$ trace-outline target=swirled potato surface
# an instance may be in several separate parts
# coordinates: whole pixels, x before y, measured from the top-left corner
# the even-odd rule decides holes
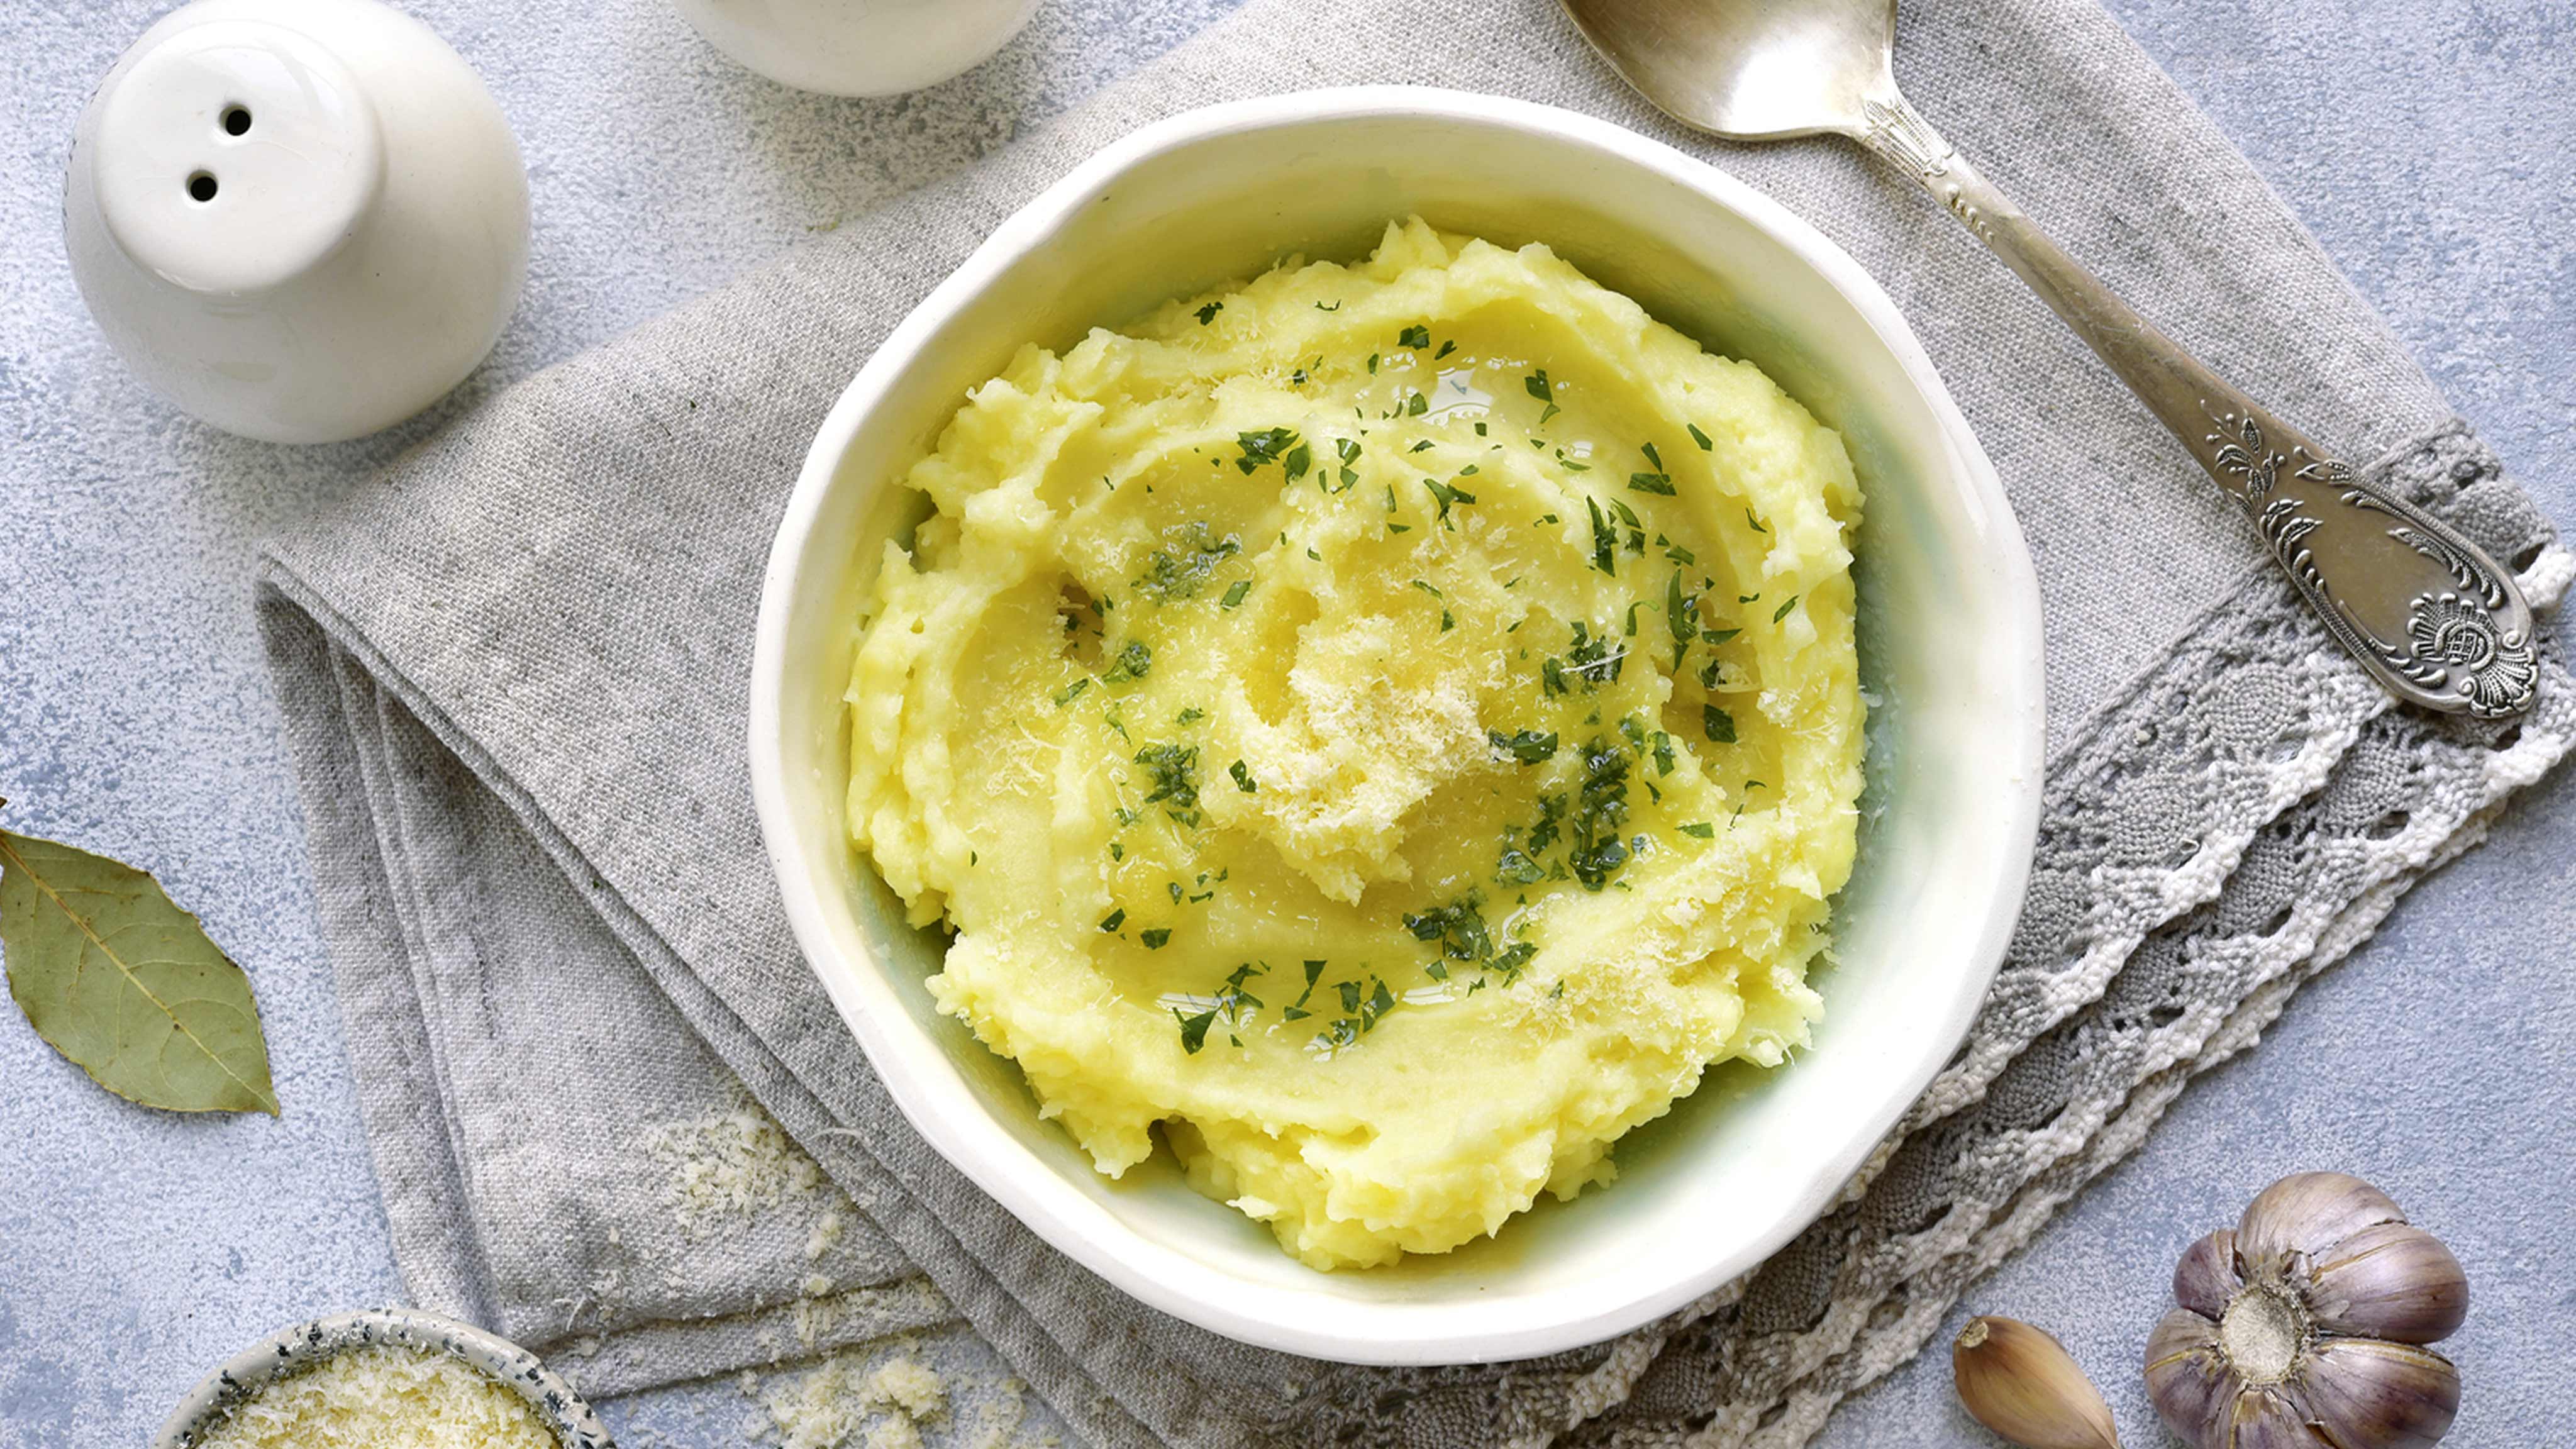
[[[1850,547],[1862,500],[1841,440],[1751,365],[1714,356],[1537,245],[1510,251],[1409,222],[1359,265],[1285,265],[1233,291],[1172,303],[1126,332],[1096,331],[1060,356],[1030,346],[973,395],[906,479],[936,511],[879,562],[850,687],[852,836],[920,922],[954,931],[934,999],[1022,1068],[1040,1104],[1112,1176],[1169,1144],[1196,1187],[1270,1226],[1286,1250],[1319,1269],[1379,1264],[1490,1235],[1545,1191],[1566,1197],[1612,1176],[1611,1145],[1733,1057],[1778,1066],[1821,1013],[1807,980],[1853,857],[1863,744]]]

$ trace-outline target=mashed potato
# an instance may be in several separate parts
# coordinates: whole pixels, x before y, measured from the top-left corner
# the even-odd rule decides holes
[[[1383,1263],[1489,1235],[1546,1191],[1565,1197],[1613,1175],[1609,1147],[1731,1057],[1777,1066],[1820,1014],[1806,979],[1853,856],[1863,746],[1849,546],[1862,500],[1841,441],[1751,365],[1712,356],[1537,245],[1511,252],[1414,223],[1393,227],[1365,264],[1285,266],[1233,292],[1171,304],[1125,334],[1096,331],[1061,357],[1031,346],[979,389],[907,479],[937,511],[883,558],[851,681],[853,837],[921,922],[955,930],[934,997],[1023,1069],[1044,1109],[1113,1177],[1168,1143],[1197,1188],[1266,1223],[1290,1252],[1319,1269]]]

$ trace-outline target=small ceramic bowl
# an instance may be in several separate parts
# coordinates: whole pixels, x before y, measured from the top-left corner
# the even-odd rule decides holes
[[[372,1345],[392,1345],[454,1356],[512,1389],[534,1409],[565,1449],[610,1449],[611,1439],[591,1409],[562,1380],[525,1349],[463,1323],[415,1310],[385,1309],[340,1314],[281,1330],[234,1356],[190,1390],[175,1407],[152,1442],[152,1449],[192,1449],[230,1407],[254,1395],[270,1382],[310,1367],[337,1352]]]
[[[990,57],[1022,29],[1038,6],[1035,0],[795,0],[675,0],[678,11],[709,43],[743,66],[780,83],[806,90],[849,97],[884,96],[923,88],[951,78]]]
[[[514,307],[525,274],[530,228],[527,182],[517,145],[496,103],[464,60],[423,24],[375,0],[194,0],[152,25],[105,76],[78,118],[66,177],[64,217],[72,274],[97,323],[129,368],[174,405],[226,431],[277,442],[324,443],[371,433],[422,410],[462,380],[487,353]]]
[[[1242,1341],[1319,1357],[1370,1363],[1437,1363],[1529,1357],[1602,1339],[1676,1308],[1757,1264],[1818,1216],[1958,1046],[2003,954],[2027,878],[2043,777],[2040,614],[2036,578],[1998,478],[1893,303],[1853,260],[1781,205],[1705,163],[1601,121],[1525,103],[1432,90],[1377,88],[1316,92],[1213,107],[1149,127],[1097,154],[1008,220],[881,345],[822,425],[778,530],[757,627],[748,741],[759,816],[798,942],[896,1101],[929,1143],[1047,1241],[1149,1305]],[[1862,679],[1874,698],[1859,861],[1836,905],[1836,963],[1817,977],[1827,1008],[1812,1047],[1775,1072],[1732,1063],[1617,1148],[1618,1181],[1510,1220],[1493,1240],[1375,1270],[1319,1273],[1283,1254],[1267,1229],[1193,1191],[1162,1156],[1111,1182],[1039,1110],[1019,1070],[936,1009],[923,982],[941,964],[940,936],[905,928],[902,908],[847,839],[845,704],[859,600],[886,539],[905,537],[921,508],[897,483],[966,396],[1028,341],[1059,349],[1164,301],[1259,273],[1285,255],[1353,259],[1409,214],[1506,245],[1538,240],[1713,350],[1752,361],[1845,437],[1868,496],[1857,548]]]

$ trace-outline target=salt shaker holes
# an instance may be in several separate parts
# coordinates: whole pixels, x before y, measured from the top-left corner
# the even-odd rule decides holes
[[[201,170],[191,174],[186,182],[188,193],[193,200],[200,203],[209,203],[217,196],[219,188],[217,180],[211,173]]]
[[[244,135],[251,129],[252,117],[248,109],[240,104],[225,107],[220,118],[221,127],[228,136],[238,137]]]

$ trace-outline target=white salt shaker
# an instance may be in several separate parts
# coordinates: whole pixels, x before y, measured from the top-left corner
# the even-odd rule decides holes
[[[153,24],[102,81],[78,120],[64,196],[68,250],[76,283],[117,353],[160,395],[220,429],[274,442],[317,443],[365,435],[420,411],[461,381],[489,350],[514,306],[526,273],[529,198],[521,153],[494,100],[465,62],[428,28],[375,0],[196,0]]]
[[[743,66],[791,87],[843,96],[880,96],[918,89],[947,80],[990,57],[1025,26],[1039,0],[676,0],[678,10],[705,39]]]

